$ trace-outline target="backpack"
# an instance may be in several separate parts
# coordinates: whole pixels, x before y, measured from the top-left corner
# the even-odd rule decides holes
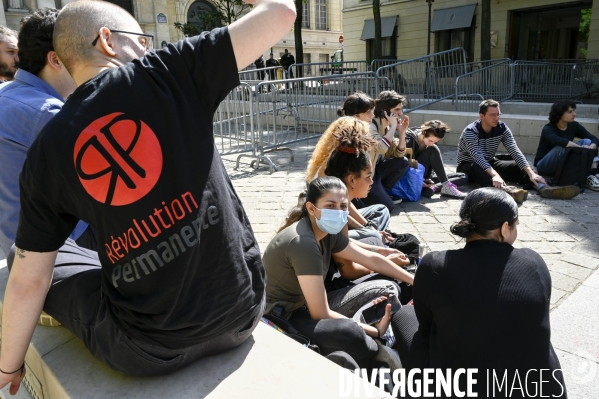
[[[560,157],[556,170],[556,174],[552,180],[553,183],[559,186],[575,185],[579,187],[581,193],[584,192],[586,185],[586,180],[590,170],[596,150],[592,149],[577,147],[568,147],[562,157]]]

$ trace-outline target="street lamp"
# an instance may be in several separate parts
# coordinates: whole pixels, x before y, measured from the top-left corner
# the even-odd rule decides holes
[[[432,8],[432,4],[435,0],[426,0],[426,1],[428,5],[428,34],[427,51],[427,55],[431,54],[430,53],[431,33],[431,18]]]

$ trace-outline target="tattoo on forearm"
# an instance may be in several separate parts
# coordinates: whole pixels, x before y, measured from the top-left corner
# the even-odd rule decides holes
[[[26,251],[25,250],[18,248],[16,250],[16,254],[18,255],[20,259],[23,259],[27,256],[25,255]]]

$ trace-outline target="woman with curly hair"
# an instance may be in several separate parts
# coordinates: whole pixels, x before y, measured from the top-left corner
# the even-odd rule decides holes
[[[308,184],[315,178],[325,176],[325,168],[330,157],[334,150],[343,145],[368,153],[376,143],[369,135],[369,126],[367,122],[348,116],[344,116],[333,122],[321,137],[315,148],[306,173],[306,180]],[[355,239],[361,239],[369,237],[381,238],[384,243],[393,238],[385,232],[390,220],[390,213],[383,204],[376,204],[358,210],[354,205],[350,203],[348,225],[350,230],[349,237]]]

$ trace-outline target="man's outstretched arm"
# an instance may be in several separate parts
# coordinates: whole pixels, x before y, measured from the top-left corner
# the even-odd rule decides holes
[[[287,33],[291,30],[296,17],[296,12],[293,0],[244,0],[249,4],[254,4],[254,8],[246,15],[229,26],[229,32],[231,39],[234,52],[236,58],[238,70],[240,70],[252,63],[262,54],[273,46]]]
[[[51,283],[57,251],[41,253],[25,251],[18,248],[9,277],[4,299],[2,321],[2,347],[0,357],[0,389],[11,382],[10,394],[15,394],[22,377],[21,373],[6,374],[20,369],[23,364],[26,352],[36,325],[42,310],[45,299]]]

